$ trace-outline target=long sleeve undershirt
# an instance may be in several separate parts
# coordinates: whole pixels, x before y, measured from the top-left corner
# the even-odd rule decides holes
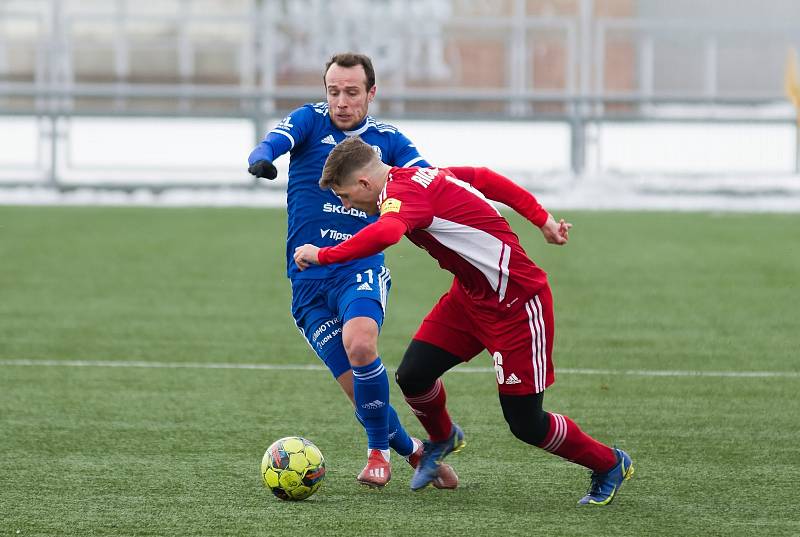
[[[406,224],[398,218],[388,216],[384,216],[362,229],[351,238],[333,247],[325,247],[320,249],[318,253],[319,262],[324,265],[328,264],[345,262],[375,254],[400,241],[407,230]]]

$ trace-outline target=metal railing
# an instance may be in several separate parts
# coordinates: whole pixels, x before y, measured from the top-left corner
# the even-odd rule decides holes
[[[446,0],[423,2],[384,0],[376,3],[390,16],[353,18],[354,28],[342,24],[348,9],[363,9],[363,2],[344,3],[342,16],[330,27],[323,13],[331,6],[319,1],[244,0],[242,12],[230,16],[193,13],[190,0],[178,1],[175,13],[161,15],[132,13],[132,2],[117,0],[115,9],[102,13],[70,10],[68,1],[45,0],[23,4],[40,9],[0,9],[0,22],[27,24],[28,31],[5,36],[0,25],[0,114],[41,117],[41,136],[49,141],[47,182],[59,187],[60,118],[95,116],[134,117],[236,117],[252,122],[257,142],[275,116],[301,103],[322,99],[321,67],[332,52],[357,47],[372,55],[379,70],[380,90],[374,111],[387,118],[472,119],[563,122],[571,128],[571,172],[583,172],[587,149],[587,127],[615,121],[649,121],[795,124],[792,109],[766,115],[762,110],[785,102],[780,72],[774,73],[774,57],[760,77],[757,65],[744,69],[734,85],[721,81],[721,52],[728,41],[754,43],[768,36],[773,49],[800,44],[800,23],[754,24],[596,17],[593,0],[579,0],[575,16],[528,16],[524,0],[511,1],[511,11],[502,15],[471,17],[456,12],[455,3]],[[698,44],[699,80],[680,89],[659,86],[660,41],[678,36]],[[174,72],[163,76],[136,65],[136,52],[147,49],[170,53]],[[200,51],[227,53],[229,64],[214,76],[200,75]],[[82,75],[81,60],[102,53],[111,58],[101,76]],[[410,5],[439,11],[422,25],[408,25],[400,14]],[[196,25],[211,25],[226,37],[225,46],[192,31]],[[157,39],[131,30],[149,25],[172,29]],[[13,70],[13,51],[27,50],[30,68]],[[628,60],[618,80],[613,77],[614,54],[621,49]],[[555,84],[537,82],[538,73],[560,72]],[[322,11],[315,16],[303,12],[299,4]],[[755,87],[749,79],[773,79]],[[95,32],[80,29],[82,25],[96,26]]]

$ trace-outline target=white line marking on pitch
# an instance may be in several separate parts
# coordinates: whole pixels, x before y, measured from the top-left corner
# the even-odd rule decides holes
[[[39,360],[17,359],[15,360],[0,360],[0,366],[66,367],[148,368],[179,369],[212,369],[257,370],[312,371],[327,371],[326,367],[316,364],[288,364],[220,363],[170,362],[90,360]],[[657,377],[717,377],[748,378],[800,378],[800,372],[792,371],[701,371],[679,370],[624,370],[573,368],[557,368],[558,373],[585,375],[615,375]],[[455,368],[451,371],[458,373],[479,373],[483,374],[493,372],[491,367],[467,367]]]

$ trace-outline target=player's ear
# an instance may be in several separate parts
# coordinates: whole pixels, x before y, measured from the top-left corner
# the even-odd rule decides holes
[[[368,92],[368,103],[372,103],[375,97],[377,89],[377,85],[373,85],[371,89]]]

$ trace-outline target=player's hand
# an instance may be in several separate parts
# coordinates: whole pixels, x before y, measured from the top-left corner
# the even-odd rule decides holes
[[[318,251],[319,253],[320,248],[311,244],[305,244],[296,248],[294,254],[294,260],[299,269],[302,271],[309,267],[312,264],[319,264]]]
[[[541,229],[546,241],[551,244],[562,245],[567,243],[569,238],[569,231],[573,224],[566,222],[563,218],[556,222],[553,216],[549,215],[547,220]]]
[[[269,179],[271,180],[277,178],[277,169],[271,161],[264,159],[256,162],[249,166],[248,172],[257,177]]]

